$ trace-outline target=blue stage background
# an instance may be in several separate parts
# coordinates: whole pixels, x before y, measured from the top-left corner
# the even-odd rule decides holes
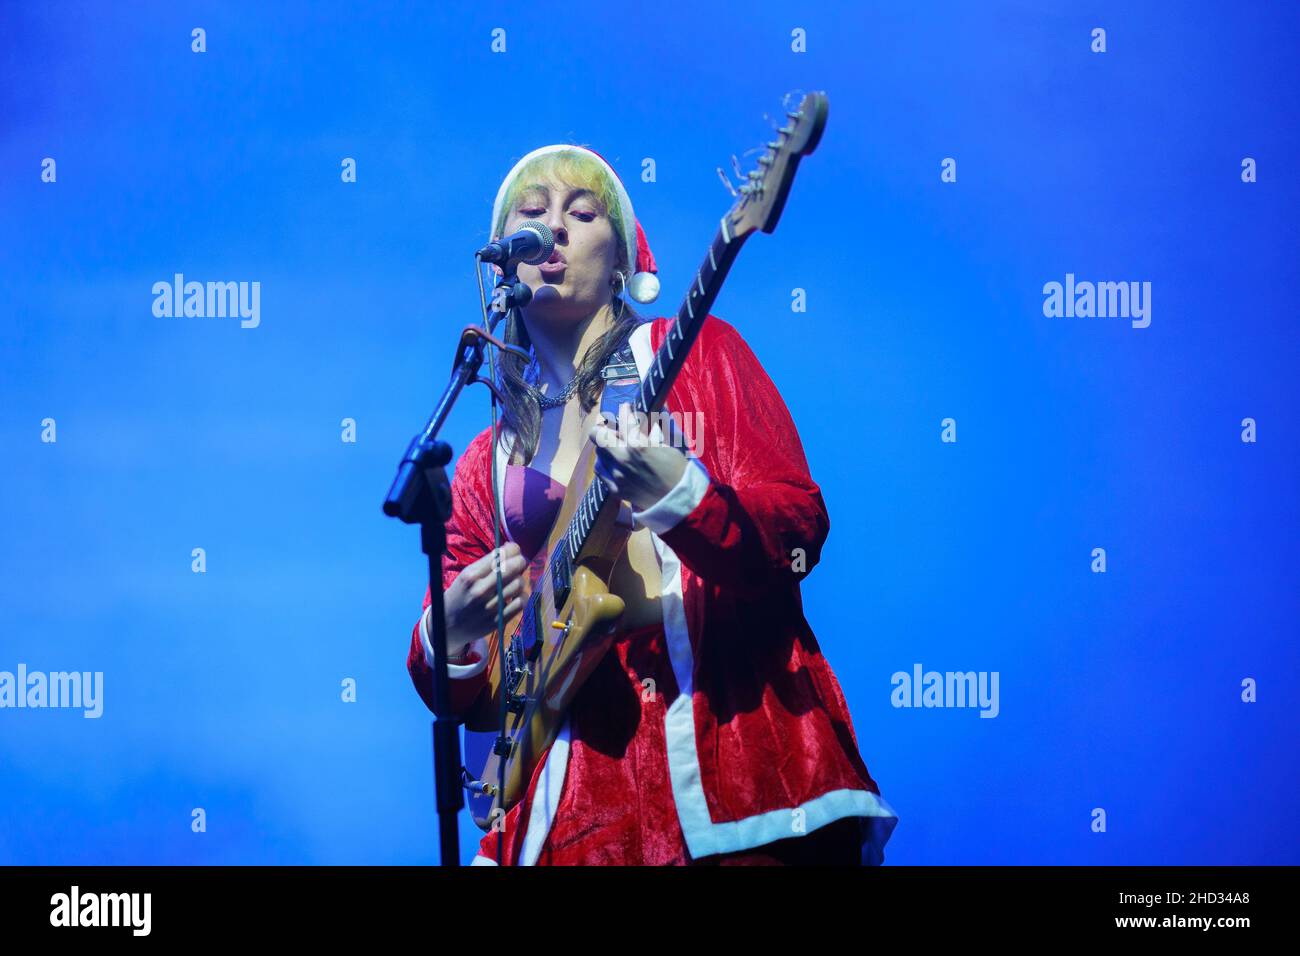
[[[847,695],[863,757],[901,821],[885,853],[890,864],[1298,864],[1297,757],[1297,242],[1296,5],[1280,3],[1022,3],[654,5],[653,11],[577,2],[551,8],[324,3],[4,3],[0,8],[0,449],[0,670],[104,672],[104,711],[0,709],[0,861],[12,863],[434,863],[429,718],[403,666],[425,586],[416,533],[379,513],[397,459],[445,381],[456,330],[478,315],[472,251],[487,239],[491,201],[510,164],[537,145],[572,140],[600,150],[622,173],[662,270],[657,315],[674,311],[729,200],[714,168],[766,139],[785,91],[826,89],[832,108],[823,144],[804,164],[777,233],[750,240],[713,311],[741,331],[785,396],[831,513],[830,541],[804,589],[807,615]],[[154,282],[260,281],[261,323],[153,316]],[[923,670],[998,672],[999,710],[893,707],[892,674]],[[1043,286],[1081,280],[1151,282],[1151,320],[1045,317]],[[486,390],[471,391],[445,435],[459,452],[487,420]],[[462,816],[464,859],[480,833]],[[191,571],[191,549],[206,549],[206,574]],[[495,27],[506,29],[507,53],[490,52]],[[357,182],[340,181],[343,158],[356,159]],[[206,53],[191,52],[192,28],[206,30]],[[656,160],[657,182],[640,181],[643,158]],[[1242,442],[1242,419],[1257,421],[1258,441]],[[356,420],[357,442],[341,441],[342,419]],[[957,182],[940,181],[946,157],[957,160]],[[1244,158],[1257,161],[1258,182],[1242,182]],[[1106,573],[1092,572],[1093,548],[1106,549]],[[42,182],[43,158],[56,159],[57,181]],[[943,419],[956,420],[957,442],[941,441]]]

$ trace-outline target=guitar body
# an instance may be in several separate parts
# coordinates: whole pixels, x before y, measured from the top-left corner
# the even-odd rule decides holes
[[[508,623],[505,633],[523,636],[522,675],[511,696],[524,699],[507,713],[504,737],[510,743],[495,747],[496,734],[488,742],[479,779],[490,788],[497,788],[504,770],[503,797],[494,792],[469,802],[476,824],[485,829],[523,797],[536,764],[557,736],[573,698],[606,653],[624,607],[623,599],[611,593],[608,584],[615,562],[626,544],[629,530],[616,524],[617,509],[605,509],[594,526],[573,573],[566,600],[556,609],[553,581],[545,570],[529,583],[530,598],[540,612],[534,620],[528,607]],[[582,450],[544,553],[550,555],[560,543],[582,503],[583,491],[595,478],[596,450],[589,440]],[[486,723],[467,722],[468,730],[499,730],[498,715],[502,696],[509,693],[502,684],[495,635],[489,637],[488,678],[490,713],[483,716]]]
[[[490,636],[487,669],[490,698],[465,721],[468,731],[493,730],[477,783],[481,794],[468,799],[476,823],[486,830],[522,798],[541,757],[555,739],[571,702],[610,646],[612,634],[626,605],[609,587],[614,565],[625,551],[631,528],[618,522],[619,504],[595,476],[596,448],[589,440],[583,447],[550,536],[541,573],[529,582],[523,611],[506,625],[505,664],[499,663],[500,645],[496,635]],[[825,93],[808,93],[778,131],[744,184],[732,192],[740,198],[724,216],[673,323],[669,325],[640,387],[634,411],[645,414],[659,411],[744,240],[757,231],[772,233],[783,209],[800,159],[815,150],[825,125],[828,107]],[[499,719],[503,700],[507,711],[503,727]]]

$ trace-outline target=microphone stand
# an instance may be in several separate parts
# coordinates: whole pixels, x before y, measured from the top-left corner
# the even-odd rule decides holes
[[[528,304],[533,292],[515,276],[515,263],[507,262],[493,292],[491,311],[498,316],[495,321],[485,315],[484,327],[466,326],[460,337],[450,381],[422,430],[411,441],[401,459],[395,479],[383,504],[384,514],[421,527],[421,549],[427,558],[430,596],[429,629],[433,653],[434,719],[432,725],[436,806],[439,820],[440,863],[444,866],[459,867],[458,813],[464,804],[458,719],[450,711],[444,603],[441,564],[446,545],[446,523],[452,512],[451,492],[445,468],[452,458],[451,446],[436,437],[465,385],[478,381],[489,386],[498,402],[501,398],[493,382],[479,376],[486,344],[522,354],[522,350],[494,338],[490,332],[503,315]]]

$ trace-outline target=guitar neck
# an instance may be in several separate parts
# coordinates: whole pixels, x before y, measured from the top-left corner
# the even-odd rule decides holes
[[[701,263],[696,276],[640,385],[635,404],[637,412],[649,414],[659,411],[699,332],[746,237],[731,234],[725,216]],[[552,605],[556,610],[566,602],[575,568],[612,497],[603,481],[597,478],[588,485],[566,530],[549,557],[547,571],[550,576]],[[512,690],[522,680],[526,649],[540,639],[544,615],[540,603],[543,593],[540,588],[531,595],[516,633],[510,639],[506,654],[508,689]]]
[[[709,312],[744,239],[728,235],[725,217],[721,228],[714,238],[692,284],[677,313],[676,320],[670,325],[649,369],[642,381],[635,411],[648,414],[661,410],[668,393],[697,336],[704,319]]]
[[[725,220],[711,243],[696,276],[641,383],[636,402],[635,412],[650,414],[660,410],[737,255],[744,239],[729,234]],[[564,574],[555,577],[556,583],[566,583],[572,564],[580,554],[609,496],[603,480],[595,479],[588,487],[564,537],[552,557]],[[564,592],[556,588],[557,601]]]

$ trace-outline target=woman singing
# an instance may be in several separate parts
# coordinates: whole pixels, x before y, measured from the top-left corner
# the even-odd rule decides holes
[[[658,296],[654,261],[622,183],[602,157],[583,146],[555,145],[535,150],[517,163],[500,187],[493,211],[491,236],[509,235],[527,218],[544,221],[555,235],[555,254],[542,266],[519,265],[518,277],[534,291],[529,305],[505,325],[505,340],[530,352],[531,362],[507,353],[499,361],[505,420],[495,442],[488,427],[470,443],[455,468],[443,574],[451,695],[456,714],[492,721],[495,713],[486,684],[487,640],[498,619],[495,561],[502,566],[506,620],[523,610],[525,573],[544,565],[546,542],[584,443],[596,442],[602,479],[629,507],[633,530],[609,585],[627,604],[609,650],[573,700],[566,722],[533,774],[525,795],[504,817],[501,861],[496,832],[484,836],[475,864],[878,864],[897,819],[861,758],[843,694],[802,612],[800,581],[816,563],[830,523],[785,403],[735,328],[710,315],[667,397],[668,410],[699,423],[692,448],[665,440],[636,441],[601,418],[602,373],[613,354],[628,345],[643,377],[672,319],[642,320],[623,299],[649,303]],[[407,669],[431,710],[433,693],[427,610],[413,630]],[[492,455],[497,455],[501,523],[509,543],[494,551]]]

